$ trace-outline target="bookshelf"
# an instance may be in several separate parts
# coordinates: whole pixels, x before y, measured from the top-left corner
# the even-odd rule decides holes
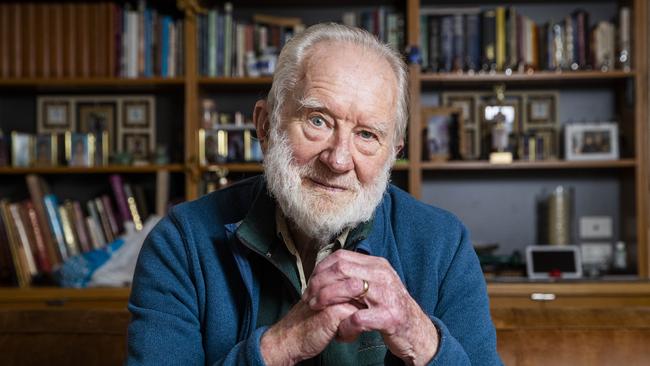
[[[453,182],[457,178],[478,184],[495,176],[516,182],[542,176],[559,176],[558,180],[567,179],[615,180],[620,188],[620,226],[628,229],[627,235],[637,242],[635,254],[636,274],[642,280],[650,279],[650,250],[648,240],[648,120],[648,93],[647,4],[642,0],[623,2],[632,8],[633,69],[629,71],[541,71],[508,74],[501,72],[485,74],[423,72],[419,65],[410,65],[411,118],[408,133],[408,161],[396,162],[393,179],[415,196],[427,200],[422,193],[430,191],[430,185],[442,177]],[[616,108],[621,110],[621,131],[632,139],[621,159],[612,161],[573,162],[564,160],[531,162],[517,161],[507,165],[496,165],[481,161],[459,161],[437,162],[423,161],[421,135],[423,121],[419,112],[427,104],[426,95],[444,90],[489,90],[499,82],[513,88],[571,89],[578,87],[583,90],[604,89],[614,94]],[[10,184],[19,184],[19,176],[34,173],[55,177],[71,174],[75,176],[118,173],[148,176],[164,169],[181,177],[184,200],[192,200],[199,196],[202,175],[219,167],[241,176],[257,174],[262,171],[260,164],[231,163],[217,166],[200,166],[198,162],[198,131],[200,127],[200,99],[206,96],[236,101],[252,106],[255,99],[264,95],[271,85],[271,77],[208,77],[200,74],[198,53],[196,1],[177,1],[178,11],[182,14],[184,65],[182,76],[141,78],[97,77],[0,78],[0,99],[16,91],[28,96],[40,93],[69,93],[82,92],[123,93],[150,92],[176,104],[176,115],[180,116],[173,131],[182,133],[182,146],[174,146],[182,158],[168,165],[135,167],[113,166],[90,168],[18,168],[0,167],[0,177],[13,177]],[[311,1],[307,3],[281,0],[270,2],[252,1],[235,2],[235,12],[241,9],[243,14],[248,14],[259,8],[261,12],[295,16],[305,15],[307,25],[319,20],[331,20],[329,14],[339,14],[349,6],[347,2],[331,2]],[[419,45],[421,8],[426,7],[443,7],[456,6],[453,2],[437,2],[406,0],[380,3],[402,12],[405,22],[405,42],[409,45]],[[32,289],[33,296],[74,298],[103,294],[101,290],[70,291],[55,289]],[[502,297],[511,285],[490,283],[490,293]],[[493,7],[495,2],[477,0],[462,3],[471,6]],[[32,296],[22,290],[3,289],[0,298],[11,297],[12,290],[21,296]],[[626,94],[632,90],[633,106],[624,108]],[[125,300],[129,290],[123,289],[111,294]],[[530,290],[525,283],[515,289],[521,294]],[[362,2],[357,8],[373,8],[374,2]],[[616,0],[597,1],[597,4],[619,4]],[[638,294],[649,291],[643,286],[635,288]],[[530,2],[514,1],[506,4],[517,6]],[[597,294],[600,284],[596,283],[589,287]],[[551,7],[556,5],[534,3],[538,6]],[[318,18],[321,9],[325,15]]]

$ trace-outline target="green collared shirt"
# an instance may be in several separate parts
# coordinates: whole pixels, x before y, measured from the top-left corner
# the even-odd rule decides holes
[[[251,255],[250,260],[254,275],[260,280],[260,299],[256,327],[271,326],[284,317],[299,300],[306,286],[306,281],[300,257],[297,253],[284,219],[272,199],[266,193],[258,196],[251,210],[237,230],[237,235],[241,241],[258,255]],[[386,349],[378,332],[365,332],[354,343],[340,343],[333,340],[320,355],[301,363],[301,365],[360,365],[383,364]],[[372,220],[343,233],[319,252],[316,263],[340,248],[354,250],[358,242],[366,238],[372,227]],[[268,213],[275,213],[275,220],[269,220]]]

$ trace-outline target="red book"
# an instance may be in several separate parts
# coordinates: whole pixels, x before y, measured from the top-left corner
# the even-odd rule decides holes
[[[126,221],[131,221],[131,216],[128,205],[126,195],[124,191],[124,184],[123,180],[121,176],[117,174],[114,174],[109,177],[110,182],[118,209],[118,222],[123,223]]]
[[[92,249],[91,241],[86,225],[86,221],[80,204],[77,200],[72,203],[72,219],[74,223],[74,228],[76,232],[80,248],[84,253]]]
[[[64,65],[63,58],[64,46],[63,48],[64,40],[63,8],[63,4],[56,4],[51,6],[52,14],[53,12],[52,27],[52,47],[50,57],[52,62],[51,75],[57,78],[62,78],[64,75]]]
[[[76,33],[77,32],[76,17],[78,4],[66,3],[68,4],[63,5],[65,8],[63,12],[63,53],[64,75],[71,78],[77,76],[77,69],[76,38],[77,40]]]
[[[9,39],[10,41],[9,21],[10,13],[9,15],[10,8],[8,4],[4,3],[0,3],[0,77],[5,79],[10,77],[10,46]]]
[[[38,267],[41,272],[51,272],[52,268],[49,259],[43,236],[43,232],[39,224],[35,207],[31,201],[27,200],[24,204],[26,220],[31,228],[31,232],[33,235],[33,254],[34,252]]]
[[[12,76],[15,78],[20,78],[24,76],[22,66],[23,62],[22,57],[22,43],[23,41],[22,36],[23,30],[21,29],[23,20],[22,13],[22,7],[20,3],[16,3],[11,6],[12,10],[10,17],[11,23],[10,32],[13,36],[11,38],[11,61],[13,64],[13,69]]]
[[[22,9],[24,13],[22,20],[23,38],[24,43],[23,48],[23,59],[25,62],[25,76],[32,78],[37,77],[37,70],[40,65],[36,61],[40,61],[41,51],[39,47],[43,41],[42,37],[40,33],[41,27],[41,12],[42,4],[37,5],[33,3],[22,4]]]
[[[39,176],[32,174],[26,176],[26,181],[32,203],[34,207],[42,234],[48,255],[49,261],[52,266],[58,265],[61,261],[60,255],[54,241],[54,236],[49,225],[44,204],[44,196],[49,193],[47,188]]]

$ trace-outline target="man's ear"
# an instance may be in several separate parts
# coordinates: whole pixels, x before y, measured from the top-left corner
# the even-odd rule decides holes
[[[264,153],[267,151],[268,143],[268,137],[270,128],[270,124],[268,106],[266,100],[258,100],[255,104],[254,108],[253,117],[253,122],[255,126],[258,140],[259,140],[262,150]]]
[[[404,148],[404,139],[400,139],[400,140],[397,145],[396,143],[395,150],[395,155],[398,159],[399,158],[403,148]]]

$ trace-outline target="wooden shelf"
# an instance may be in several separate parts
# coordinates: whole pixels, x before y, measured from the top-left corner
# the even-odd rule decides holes
[[[206,86],[266,86],[270,87],[272,82],[272,77],[199,77],[198,81],[199,85]]]
[[[164,78],[160,77],[144,78],[103,78],[63,78],[59,79],[47,78],[48,79],[39,78],[0,79],[0,87],[82,87],[86,86],[93,87],[139,86],[183,85],[185,82],[185,78]]]
[[[617,71],[608,72],[594,71],[565,71],[561,72],[547,71],[540,71],[529,74],[527,73],[513,73],[509,76],[504,73],[487,74],[479,73],[473,75],[465,73],[422,73],[419,78],[424,85],[435,84],[457,84],[492,83],[500,82],[509,83],[522,83],[567,82],[597,82],[622,80],[633,77],[637,74],[633,71]]]
[[[114,173],[154,173],[158,171],[165,170],[172,172],[183,172],[184,168],[182,164],[171,164],[167,165],[128,166],[115,165],[96,167],[69,167],[65,166],[55,167],[31,167],[27,168],[15,167],[0,167],[0,175],[13,174],[91,174]]]
[[[230,163],[226,164],[212,165],[207,166],[203,166],[199,169],[204,172],[214,171],[220,169],[227,169],[229,173],[238,173],[243,172],[241,173],[252,172],[262,172],[263,168],[261,164],[257,163]]]
[[[231,173],[238,173],[263,172],[263,168],[261,164],[255,163],[231,163],[229,164],[215,165],[205,166],[201,167],[201,171],[206,172],[219,169],[217,168],[226,168]],[[400,171],[409,169],[409,163],[405,161],[400,161],[395,163],[393,170]]]
[[[488,170],[559,170],[582,169],[619,169],[632,168],[636,167],[636,160],[632,159],[620,159],[622,160],[604,161],[561,161],[563,160],[530,162],[522,161],[515,161],[510,164],[492,164],[486,161],[459,161],[437,162],[421,162],[422,170],[450,170],[465,171]]]
[[[95,288],[79,289],[47,287],[14,288],[6,287],[0,289],[0,309],[17,308],[21,309],[32,308],[50,308],[54,307],[61,308],[126,308],[130,292],[130,288]]]

